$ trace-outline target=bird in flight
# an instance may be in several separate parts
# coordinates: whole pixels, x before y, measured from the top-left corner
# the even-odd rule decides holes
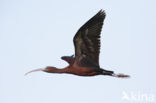
[[[121,73],[117,74],[112,71],[106,70],[100,67],[99,62],[100,44],[100,36],[104,20],[106,15],[104,11],[102,10],[100,10],[100,11],[84,24],[77,32],[73,39],[75,50],[75,57],[74,55],[70,56],[65,56],[61,57],[61,59],[66,61],[69,65],[67,67],[63,68],[58,68],[50,66],[48,66],[45,68],[36,69],[26,73],[26,75],[32,72],[41,71],[49,73],[65,73],[72,74],[80,76],[90,76],[101,75],[105,75],[115,77],[120,77],[122,78],[129,77],[129,75],[126,75]]]

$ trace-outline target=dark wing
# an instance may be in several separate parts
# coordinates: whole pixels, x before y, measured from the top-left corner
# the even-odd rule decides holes
[[[70,56],[62,56],[61,59],[66,61],[67,62],[69,63],[67,64],[72,64],[74,61],[74,55]]]
[[[79,29],[74,37],[75,54],[75,60],[79,61],[78,62],[78,65],[81,66],[89,67],[90,66],[95,66],[99,67],[99,61],[100,45],[100,34],[102,27],[105,16],[106,16],[104,11],[102,10],[99,11],[99,12],[88,21]]]

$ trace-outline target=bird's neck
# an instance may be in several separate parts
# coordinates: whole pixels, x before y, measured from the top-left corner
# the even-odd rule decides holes
[[[61,70],[61,68],[51,67],[47,67],[45,70],[45,72],[52,73],[67,73],[67,66],[66,68],[62,68]]]

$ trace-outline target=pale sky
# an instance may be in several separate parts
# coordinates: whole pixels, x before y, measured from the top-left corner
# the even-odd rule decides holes
[[[76,0],[78,1],[70,0],[19,0],[0,0],[0,103],[151,103],[149,98],[154,98],[152,103],[156,103],[156,83],[154,83],[156,76],[156,4],[156,0]],[[105,76],[83,77],[66,74],[51,74],[40,72],[33,73],[27,76],[24,76],[25,73],[33,69],[49,66],[55,66],[61,68],[67,66],[67,63],[60,59],[61,56],[70,55],[74,54],[73,37],[79,28],[101,9],[105,10],[107,16],[105,20],[101,35],[101,42],[100,65],[103,68],[114,71],[117,73],[123,73],[131,75],[131,78],[127,79],[122,79]],[[145,94],[148,100],[144,99],[140,101],[138,97]],[[129,99],[123,99],[123,91],[129,95]],[[130,96],[132,93],[137,96],[135,100]]]

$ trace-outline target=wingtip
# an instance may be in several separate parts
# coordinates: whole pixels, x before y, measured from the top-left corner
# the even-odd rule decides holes
[[[104,17],[104,19],[106,15],[105,10],[102,9],[100,10],[99,11],[97,14]]]
[[[105,10],[102,9],[98,11],[100,12],[98,13],[105,14]]]
[[[104,13],[104,10],[102,9],[99,10],[100,13]]]

